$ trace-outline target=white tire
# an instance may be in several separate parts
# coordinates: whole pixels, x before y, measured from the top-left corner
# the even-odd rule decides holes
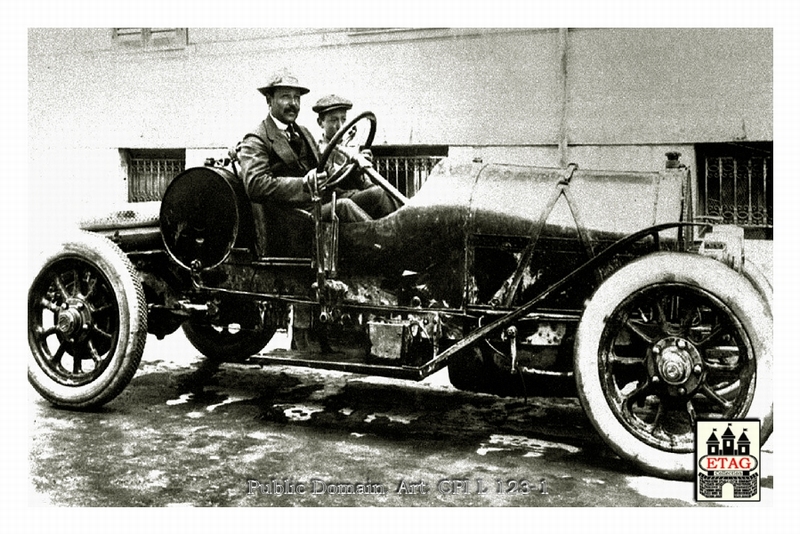
[[[694,438],[697,419],[757,419],[761,421],[761,444],[766,441],[772,430],[772,317],[768,302],[745,277],[715,260],[697,255],[665,252],[649,255],[632,262],[615,273],[599,287],[586,307],[577,332],[575,356],[575,372],[579,397],[584,409],[601,436],[618,455],[633,462],[646,472],[669,478],[689,479],[695,472]]]
[[[135,373],[140,362],[147,335],[147,310],[142,287],[135,270],[128,258],[114,243],[98,235],[82,232],[65,239],[43,256],[28,294],[28,336],[31,353],[28,368],[29,383],[46,399],[57,406],[76,409],[93,408],[109,402],[125,388]]]

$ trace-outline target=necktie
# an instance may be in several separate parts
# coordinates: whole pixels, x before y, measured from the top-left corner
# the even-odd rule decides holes
[[[291,147],[295,153],[299,155],[301,151],[302,147],[302,140],[295,128],[293,124],[287,125],[286,134],[287,138]]]

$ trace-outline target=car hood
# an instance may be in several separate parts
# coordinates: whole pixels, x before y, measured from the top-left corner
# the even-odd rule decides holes
[[[397,270],[418,270],[440,261],[443,256],[450,256],[453,249],[464,251],[469,235],[516,236],[528,239],[541,226],[539,235],[577,239],[578,222],[592,240],[600,242],[614,240],[652,225],[681,220],[682,173],[575,170],[566,186],[564,169],[498,164],[454,163],[445,159],[435,168],[422,188],[404,207],[384,218],[367,223],[345,224],[340,227],[343,258],[373,268],[380,266]]]

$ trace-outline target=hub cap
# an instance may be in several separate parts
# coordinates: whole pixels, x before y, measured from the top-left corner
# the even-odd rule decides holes
[[[82,334],[86,334],[93,326],[92,314],[89,307],[83,299],[75,298],[68,298],[66,302],[61,304],[61,309],[57,314],[56,323],[56,327],[61,334],[67,339],[74,343],[76,337]]]
[[[701,383],[703,366],[702,356],[696,346],[685,338],[676,336],[667,336],[657,341],[650,350],[646,359],[646,364],[650,378],[656,377],[666,385],[669,395],[683,395],[693,393]]]

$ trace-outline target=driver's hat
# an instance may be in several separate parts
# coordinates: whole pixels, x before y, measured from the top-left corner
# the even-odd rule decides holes
[[[298,89],[302,95],[311,91],[309,89],[299,84],[299,82],[296,76],[285,69],[283,69],[273,74],[268,80],[267,85],[257,88],[259,92],[266,96],[271,93],[274,89],[281,87],[285,87]]]
[[[319,99],[312,108],[312,110],[320,115],[336,109],[343,109],[348,110],[353,107],[353,103],[345,98],[332,94],[330,94]]]

